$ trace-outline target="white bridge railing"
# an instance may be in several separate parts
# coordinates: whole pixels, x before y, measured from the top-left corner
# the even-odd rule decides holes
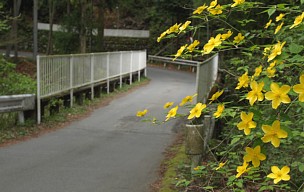
[[[219,69],[219,57],[217,53],[209,58],[202,62],[200,61],[196,61],[180,59],[177,59],[173,61],[173,57],[165,57],[149,55],[148,57],[149,61],[156,62],[158,62],[166,64],[173,64],[178,66],[178,68],[181,66],[187,66],[196,67],[197,74],[196,83],[196,91],[198,95],[197,98],[197,102],[201,102],[206,103],[208,95],[215,82],[216,81]]]
[[[75,90],[84,87],[91,87],[91,96],[94,97],[94,85],[103,82],[107,83],[107,90],[109,93],[109,85],[111,80],[115,79],[120,81],[120,85],[121,87],[123,77],[129,77],[131,84],[133,73],[138,73],[138,77],[140,80],[140,71],[146,69],[146,51],[132,51],[112,52],[81,54],[62,55],[44,56],[37,56],[37,119],[38,125],[41,121],[41,101],[42,99],[62,94],[66,92],[70,94],[71,107],[73,104],[73,94]]]

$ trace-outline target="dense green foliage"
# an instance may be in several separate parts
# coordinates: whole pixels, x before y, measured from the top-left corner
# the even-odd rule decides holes
[[[30,77],[29,76],[18,73],[16,73],[15,68],[16,68],[16,64],[6,61],[2,56],[0,59],[0,95],[4,95],[23,94],[32,94],[36,93],[36,81]]]
[[[303,122],[304,114],[304,80],[303,53],[304,49],[302,32],[304,28],[304,1],[278,1],[274,2],[240,0],[222,1],[215,0],[207,4],[202,3],[193,12],[187,21],[179,21],[160,32],[157,41],[166,43],[175,39],[180,39],[179,47],[173,55],[175,59],[181,57],[195,59],[214,53],[221,53],[221,79],[216,86],[218,90],[204,104],[200,103],[190,105],[189,114],[182,114],[177,111],[185,104],[176,105],[171,102],[164,104],[168,109],[166,121],[161,121],[148,117],[147,121],[164,123],[171,118],[185,116],[194,124],[200,121],[201,116],[208,113],[214,116],[218,121],[217,131],[221,131],[221,135],[210,144],[208,150],[209,158],[201,165],[189,171],[192,175],[186,179],[182,176],[176,184],[180,187],[184,187],[186,191],[230,191],[244,192],[249,191],[303,191],[304,187],[304,156],[304,144]],[[189,103],[194,96],[192,92],[182,100]],[[187,41],[183,36],[193,34],[193,41]],[[203,30],[207,32],[205,36],[198,34]],[[144,109],[145,114],[137,114],[141,116],[148,114],[148,109]],[[213,105],[217,106],[217,110],[213,111]]]

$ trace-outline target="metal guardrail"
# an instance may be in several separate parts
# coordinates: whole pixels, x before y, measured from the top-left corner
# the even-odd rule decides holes
[[[179,70],[181,66],[188,66],[193,67],[192,70],[193,73],[195,69],[198,65],[199,64],[203,62],[189,60],[179,59],[175,59],[174,61],[172,57],[167,57],[159,56],[149,55],[148,58],[149,61],[156,62],[160,62],[165,65],[164,66],[165,68],[167,64],[173,64],[178,66],[178,68]]]
[[[122,81],[124,77],[129,77],[131,84],[133,72],[137,74],[140,81],[140,72],[144,70],[146,76],[146,50],[143,51],[132,51],[110,52],[99,53],[79,54],[64,55],[42,56],[37,56],[37,119],[38,125],[41,121],[41,100],[45,98],[56,96],[65,93],[70,94],[70,106],[73,106],[73,95],[75,91],[80,88],[87,87],[91,88],[91,97],[94,98],[94,86],[103,82],[107,83],[107,91],[109,94],[110,81],[117,78],[120,82],[120,86],[122,86]]]
[[[18,112],[18,117],[19,123],[24,123],[24,111],[29,110],[34,110],[35,108],[35,95],[31,94],[21,94],[19,95],[14,95],[4,96],[0,96],[0,113],[13,112],[19,111]]]
[[[197,102],[207,103],[208,95],[214,85],[218,75],[219,67],[219,57],[218,53],[217,53],[199,64],[198,63],[197,71],[196,90],[198,95],[197,98]]]
[[[150,61],[158,61],[164,63],[168,63],[172,64],[183,65],[197,67],[198,63],[199,64],[203,62],[189,60],[177,59],[173,60],[173,58],[171,57],[166,57],[150,55],[148,57],[149,62]]]
[[[202,62],[200,61],[187,60],[181,59],[175,59],[174,61],[172,57],[166,57],[149,55],[148,57],[149,61],[155,61],[160,62],[164,64],[174,64],[178,65],[178,70],[180,67],[180,65],[193,67],[191,72],[194,72],[194,66],[197,70],[196,89],[198,95],[197,98],[197,102],[201,102],[205,103],[207,99],[208,94],[213,86],[217,78],[217,74],[219,70],[218,63],[219,57],[217,53],[209,58]]]

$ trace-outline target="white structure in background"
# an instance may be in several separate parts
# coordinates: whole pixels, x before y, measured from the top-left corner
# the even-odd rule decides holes
[[[122,37],[141,38],[149,38],[150,34],[148,30],[140,30],[122,29],[104,29],[104,36],[111,37]],[[50,30],[50,25],[47,23],[38,23],[38,30]],[[53,25],[53,31],[63,31],[60,25],[54,24]],[[97,30],[95,28],[93,31],[93,35],[95,35],[97,34]]]

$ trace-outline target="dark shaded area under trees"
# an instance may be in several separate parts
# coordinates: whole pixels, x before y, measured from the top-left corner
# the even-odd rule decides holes
[[[46,54],[61,54],[108,51],[116,51],[140,49],[147,49],[149,54],[168,55],[173,55],[176,51],[176,47],[188,43],[189,39],[193,34],[186,34],[178,39],[165,40],[160,43],[156,43],[156,38],[169,27],[177,23],[181,23],[192,19],[188,18],[195,8],[205,3],[208,5],[211,1],[187,0],[176,1],[172,0],[153,0],[149,1],[141,0],[39,0],[38,3],[38,22],[46,23],[50,23],[50,31],[38,30],[38,52]],[[1,20],[6,22],[9,27],[5,29],[1,29],[1,48],[6,50],[6,56],[13,53],[17,58],[18,50],[27,51],[33,51],[33,0],[0,0],[3,6],[1,10]],[[134,38],[104,37],[103,28],[114,29],[127,29],[150,30],[150,38]],[[207,41],[210,36],[216,32],[213,30],[219,27],[217,22],[210,22],[210,26],[204,26],[196,32],[194,39],[198,39],[203,43]],[[258,12],[230,16],[230,21],[233,23],[235,18],[242,17],[245,19],[255,15],[259,18]],[[238,23],[247,27],[253,27],[263,25],[266,21],[261,17],[258,22]],[[53,24],[60,24],[68,32],[53,32]],[[280,3],[295,3],[294,1],[286,0],[281,0]],[[271,4],[271,0],[261,1],[267,4]],[[225,3],[230,2],[230,0],[224,0],[220,3]]]

